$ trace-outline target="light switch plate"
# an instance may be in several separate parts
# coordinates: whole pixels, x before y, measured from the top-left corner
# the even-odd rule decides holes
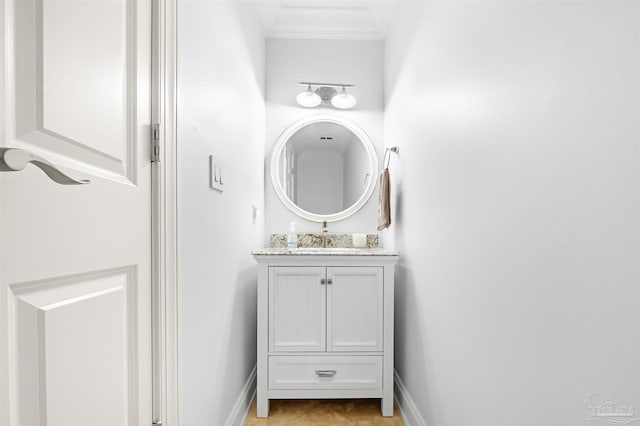
[[[223,192],[224,190],[224,165],[223,161],[216,157],[212,155],[209,156],[210,174],[210,187],[218,191]]]

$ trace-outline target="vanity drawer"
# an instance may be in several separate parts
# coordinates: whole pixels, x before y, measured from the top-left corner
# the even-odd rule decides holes
[[[382,356],[269,356],[269,364],[268,377],[269,389],[382,389]]]

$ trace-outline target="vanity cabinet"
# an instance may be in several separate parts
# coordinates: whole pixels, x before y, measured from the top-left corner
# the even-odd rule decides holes
[[[300,352],[383,351],[383,267],[286,267],[269,267],[268,291],[269,295],[268,307],[269,319],[269,352]]]
[[[397,258],[396,253],[379,250],[367,250],[368,255],[321,255],[287,254],[281,250],[276,254],[265,252],[253,253],[258,263],[258,350],[257,373],[257,416],[265,418],[268,414],[270,399],[321,398],[382,398],[382,415],[393,416],[393,285],[394,265]]]

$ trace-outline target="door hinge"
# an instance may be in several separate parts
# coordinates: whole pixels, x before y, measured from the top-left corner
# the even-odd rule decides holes
[[[160,162],[160,124],[156,123],[153,127],[151,141],[151,162]]]

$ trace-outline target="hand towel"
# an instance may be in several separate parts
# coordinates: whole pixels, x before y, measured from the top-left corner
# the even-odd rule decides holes
[[[382,230],[389,227],[391,223],[390,200],[390,181],[388,168],[385,168],[380,176],[379,183],[379,197],[378,220],[378,230]]]

